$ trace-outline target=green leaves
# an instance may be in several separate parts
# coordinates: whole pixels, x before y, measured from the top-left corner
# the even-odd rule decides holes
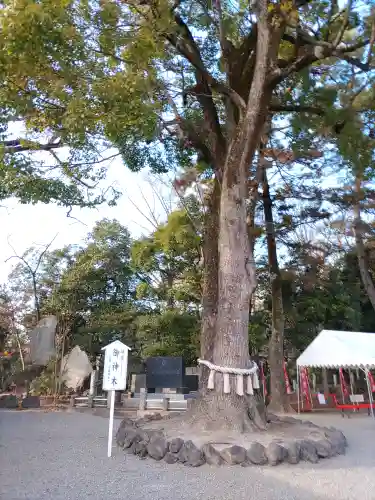
[[[199,320],[198,316],[187,312],[182,312],[178,310],[169,310],[156,314],[141,315],[137,318],[136,325],[136,334],[137,342],[140,346],[140,355],[144,359],[150,356],[183,356],[186,364],[195,365],[198,354]]]
[[[138,295],[148,293],[148,297],[153,300],[157,297],[171,306],[177,301],[180,302],[181,307],[200,303],[200,285],[201,271],[199,267],[200,253],[200,232],[202,221],[202,214],[197,210],[197,206],[187,201],[188,205],[183,208],[171,212],[165,224],[160,224],[150,236],[134,242],[132,248],[132,257],[133,265],[145,282],[144,286],[138,288]]]

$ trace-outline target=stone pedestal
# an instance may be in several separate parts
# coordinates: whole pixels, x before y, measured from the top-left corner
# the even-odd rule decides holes
[[[159,415],[164,416],[168,414],[168,411],[164,411],[146,410],[137,410],[137,418],[142,418],[149,415]]]

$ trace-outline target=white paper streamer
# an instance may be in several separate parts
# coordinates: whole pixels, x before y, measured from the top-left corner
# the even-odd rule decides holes
[[[246,394],[250,395],[254,395],[254,389],[259,389],[260,387],[258,373],[258,366],[252,361],[252,367],[248,369],[235,368],[218,366],[206,360],[198,359],[198,363],[206,366],[210,371],[207,385],[207,389],[214,390],[215,386],[215,374],[220,372],[223,376],[223,390],[225,394],[229,394],[231,391],[230,375],[237,377],[232,385],[235,389],[235,392],[240,396],[244,396],[244,376],[246,376]]]

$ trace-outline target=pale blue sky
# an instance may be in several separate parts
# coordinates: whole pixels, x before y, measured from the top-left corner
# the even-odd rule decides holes
[[[53,205],[47,205],[39,204],[34,206],[18,204],[16,200],[11,200],[1,203],[0,214],[1,227],[0,236],[0,283],[5,283],[11,268],[17,262],[15,258],[6,263],[6,259],[15,253],[9,246],[9,241],[18,254],[22,254],[27,248],[35,244],[43,245],[51,241],[56,234],[58,235],[53,244],[53,248],[59,248],[67,244],[79,244],[93,226],[96,221],[105,218],[115,218],[128,227],[135,238],[152,230],[152,225],[139,211],[149,217],[150,207],[161,221],[166,217],[165,211],[154,191],[161,192],[166,200],[171,203],[172,189],[166,180],[158,182],[155,177],[150,178],[147,172],[132,173],[119,161],[112,161],[108,171],[107,179],[103,185],[113,185],[120,190],[123,194],[116,207],[101,206],[96,209],[74,209],[71,215],[77,218],[80,222],[66,217],[67,209]],[[134,207],[133,203],[137,205],[139,210]]]

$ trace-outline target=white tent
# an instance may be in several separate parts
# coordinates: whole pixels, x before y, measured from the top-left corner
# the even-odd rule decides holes
[[[344,368],[375,368],[375,333],[354,332],[344,331],[323,330],[297,359],[297,367],[304,367]]]
[[[300,373],[300,369],[307,367],[330,368],[361,368],[365,374],[369,393],[370,404],[373,404],[373,398],[368,376],[368,373],[371,368],[375,368],[375,333],[323,330],[297,359],[298,406],[299,409]],[[372,407],[372,413],[374,417],[374,411]]]

